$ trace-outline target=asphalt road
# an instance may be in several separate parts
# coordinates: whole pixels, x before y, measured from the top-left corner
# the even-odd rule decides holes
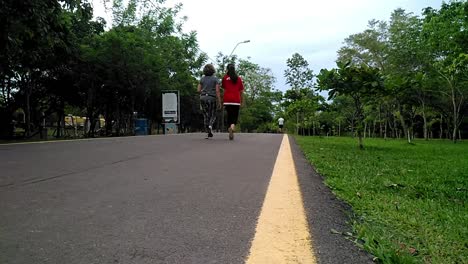
[[[114,263],[243,263],[248,255],[259,215],[283,135],[265,134],[237,134],[235,141],[229,141],[226,134],[219,134],[207,141],[202,134],[185,134],[183,135],[132,137],[13,145],[0,145],[0,263],[65,263],[69,264]],[[294,159],[304,201],[304,205],[318,263],[372,263],[371,258],[342,236],[330,232],[331,228],[344,232],[349,230],[346,214],[350,210],[331,194],[291,140]]]

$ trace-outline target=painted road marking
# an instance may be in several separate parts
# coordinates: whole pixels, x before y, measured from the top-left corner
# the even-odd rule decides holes
[[[278,154],[271,178],[258,221],[256,229],[256,233],[246,263],[251,264],[256,264],[295,263],[303,263],[312,264],[316,263],[316,259],[313,253],[313,248],[299,185],[288,137],[284,135]]]

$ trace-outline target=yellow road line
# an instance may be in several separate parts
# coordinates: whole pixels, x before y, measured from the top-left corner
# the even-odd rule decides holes
[[[257,225],[256,232],[246,263],[251,264],[300,263],[313,264],[317,262],[312,250],[313,249],[299,185],[288,137],[284,135],[276,161],[269,185]]]

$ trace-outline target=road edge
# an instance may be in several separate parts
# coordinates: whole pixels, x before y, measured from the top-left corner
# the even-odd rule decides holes
[[[317,258],[317,263],[328,263],[332,264],[341,263],[374,263],[372,255],[365,251],[341,234],[353,231],[350,222],[353,214],[351,206],[345,202],[337,198],[332,192],[329,187],[325,185],[323,177],[317,173],[313,165],[306,159],[304,154],[297,143],[294,136],[289,135],[289,140],[304,203],[307,219],[314,245],[315,255]],[[331,231],[334,230],[339,232]]]

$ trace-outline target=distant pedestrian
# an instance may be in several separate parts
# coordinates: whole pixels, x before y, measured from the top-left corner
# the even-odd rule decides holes
[[[280,117],[278,120],[279,130],[282,134],[283,131],[284,121],[284,118]]]
[[[200,94],[200,100],[203,113],[204,117],[204,122],[205,130],[207,133],[207,138],[213,137],[213,126],[216,119],[216,110],[218,104],[218,108],[221,108],[221,100],[220,93],[219,80],[214,76],[215,70],[214,66],[211,64],[206,64],[203,70],[204,76],[201,78],[197,89]]]
[[[236,73],[234,64],[228,64],[227,68],[227,72],[222,81],[222,86],[224,89],[224,106],[226,110],[227,115],[229,138],[232,141],[234,137],[235,127],[237,125],[240,107],[242,100],[242,95],[244,88],[242,79]]]

